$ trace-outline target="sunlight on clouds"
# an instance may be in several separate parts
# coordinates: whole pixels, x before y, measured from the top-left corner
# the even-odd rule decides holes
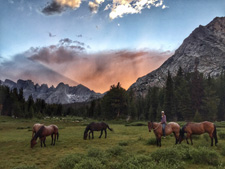
[[[161,5],[163,10],[164,9],[168,7],[164,5],[163,4],[163,0],[128,0],[113,0],[113,4],[108,4],[105,8],[104,10],[108,10],[111,9],[111,11],[109,15],[110,19],[112,19],[112,20],[119,17],[123,17],[126,14],[134,14],[141,13],[141,10],[145,8],[149,8],[149,10],[151,6],[160,7]]]
[[[73,9],[78,8],[80,7],[81,1],[82,0],[56,0],[54,1],[63,6],[67,6],[73,8]]]
[[[100,3],[101,4],[105,1],[103,0],[95,0],[94,2],[90,1],[88,4],[90,9],[92,13],[97,13]]]

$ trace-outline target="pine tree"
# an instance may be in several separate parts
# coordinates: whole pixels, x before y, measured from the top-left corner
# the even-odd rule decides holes
[[[168,70],[167,82],[166,80],[165,94],[164,109],[165,112],[167,116],[168,121],[169,120],[176,119],[175,115],[173,111],[174,107],[174,101],[173,103],[174,96],[173,85],[173,81],[170,73]]]

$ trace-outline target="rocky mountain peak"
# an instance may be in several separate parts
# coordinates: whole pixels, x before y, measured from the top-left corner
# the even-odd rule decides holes
[[[193,31],[183,42],[181,46],[175,51],[174,55],[164,62],[159,68],[152,72],[138,79],[129,89],[135,91],[136,94],[141,95],[146,95],[147,91],[150,86],[157,86],[161,87],[164,86],[168,71],[171,71],[172,76],[176,75],[177,71],[181,66],[184,72],[194,72],[196,65],[196,60],[198,63],[198,71],[203,73],[206,76],[210,75],[213,76],[218,76],[225,68],[225,17],[218,17],[205,26],[200,26]]]
[[[17,83],[14,82],[10,80],[6,79],[5,81],[1,81],[1,85],[7,86],[12,90],[13,88],[17,88],[18,90],[22,88],[23,90],[25,100],[27,100],[31,94],[34,100],[38,99],[42,99],[46,101],[47,103],[51,104],[56,103],[67,104],[79,102],[87,102],[92,100],[97,99],[103,96],[102,94],[96,93],[93,91],[82,85],[72,86],[72,87],[67,84],[65,84],[62,82],[58,84],[56,88],[55,89],[52,85],[49,89],[47,84],[43,84],[41,85],[37,84],[33,85],[35,84],[30,80],[18,80]]]

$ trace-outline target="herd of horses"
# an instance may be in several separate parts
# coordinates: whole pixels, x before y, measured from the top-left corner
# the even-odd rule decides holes
[[[210,138],[211,138],[211,146],[213,146],[213,139],[215,139],[215,146],[218,143],[216,127],[212,122],[205,121],[200,123],[195,123],[189,122],[186,124],[181,128],[179,124],[175,122],[171,122],[166,125],[165,130],[165,136],[169,135],[173,133],[175,137],[175,144],[181,143],[186,137],[187,145],[188,143],[189,145],[188,139],[190,139],[192,146],[193,144],[192,139],[192,135],[200,135],[206,133],[208,133]],[[56,125],[52,125],[46,126],[43,124],[38,123],[33,125],[32,131],[31,148],[33,148],[37,143],[37,139],[39,138],[41,142],[41,148],[43,143],[46,148],[46,146],[45,141],[47,136],[51,136],[52,140],[51,145],[55,145],[56,139],[56,137],[58,141],[59,135],[58,128]],[[93,122],[89,124],[88,124],[85,129],[83,138],[85,141],[89,135],[89,140],[91,137],[91,133],[92,135],[92,139],[94,139],[94,131],[101,131],[99,138],[101,138],[104,130],[105,134],[105,138],[107,138],[107,130],[108,128],[111,132],[112,131],[114,130],[109,127],[109,125],[103,122],[97,123]],[[156,140],[157,146],[161,146],[161,137],[163,136],[163,132],[161,123],[153,122],[148,122],[148,128],[150,133],[152,129],[153,130],[156,137]],[[186,136],[185,135],[186,132]]]

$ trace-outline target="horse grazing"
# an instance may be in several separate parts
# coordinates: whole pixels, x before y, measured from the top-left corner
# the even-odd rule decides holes
[[[40,138],[41,142],[41,148],[42,146],[42,142],[44,145],[45,148],[46,146],[45,141],[47,136],[51,135],[52,140],[51,145],[55,145],[56,137],[57,135],[57,141],[59,137],[58,128],[56,125],[52,125],[46,126],[43,125],[36,133],[32,139],[31,142],[31,148],[33,148],[37,143],[36,141],[38,137]],[[54,143],[53,140],[53,135],[55,136],[54,139]]]
[[[162,124],[160,123],[152,122],[148,122],[148,128],[150,133],[152,128],[156,137],[157,145],[158,146],[162,147],[161,146],[161,138],[163,135]],[[177,144],[179,140],[180,128],[179,124],[174,122],[171,122],[167,124],[165,128],[165,135],[171,135],[169,134],[174,133],[175,139],[175,144]]]
[[[93,122],[88,125],[87,126],[84,132],[84,140],[86,140],[88,135],[88,131],[90,130],[89,134],[89,138],[90,140],[90,135],[92,132],[92,140],[94,137],[94,132],[92,131],[101,131],[101,133],[99,137],[100,139],[103,133],[103,129],[105,132],[105,138],[107,138],[107,128],[111,131],[113,131],[113,129],[112,129],[108,126],[109,125],[103,122],[97,123]]]
[[[33,125],[32,132],[32,139],[34,135],[35,134],[36,134],[39,129],[43,126],[45,125],[43,124],[37,123]]]
[[[186,139],[188,145],[189,144],[188,139],[189,137],[191,141],[192,146],[193,145],[192,138],[192,134],[196,135],[200,135],[204,133],[208,133],[210,138],[211,138],[211,146],[213,146],[213,137],[215,140],[215,146],[218,143],[216,127],[212,122],[204,121],[205,122],[198,123],[194,123],[190,122],[184,125],[180,131],[179,143],[181,143],[184,139],[184,133],[187,133]]]

